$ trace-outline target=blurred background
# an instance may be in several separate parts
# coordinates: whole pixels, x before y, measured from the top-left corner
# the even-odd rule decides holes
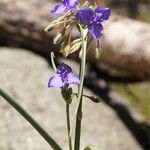
[[[83,113],[83,124],[82,128],[83,132],[81,146],[91,145],[99,150],[127,150],[131,149],[138,150],[150,150],[150,56],[150,0],[89,0],[92,5],[96,2],[100,5],[104,5],[112,8],[112,14],[109,21],[104,25],[105,33],[102,39],[102,55],[100,60],[94,59],[94,41],[90,46],[88,57],[85,82],[85,94],[90,95],[96,95],[102,98],[103,102],[96,104],[85,99]],[[45,33],[44,29],[55,17],[48,12],[61,0],[0,0],[0,87],[15,98],[41,123],[43,127],[47,129],[56,140],[67,149],[67,142],[65,118],[65,105],[61,97],[59,89],[47,89],[47,81],[54,72],[50,64],[50,51],[54,51],[58,62],[64,61],[72,66],[77,74],[79,62],[78,52],[71,55],[65,61],[59,50],[59,45],[53,45],[53,38],[58,33],[59,29],[55,30],[50,33]],[[0,97],[0,150],[46,150],[50,149],[48,145],[20,115],[15,111]],[[75,100],[72,107],[72,116],[78,104]],[[78,37],[78,33],[73,33],[72,38]],[[75,123],[73,117],[71,122]],[[83,4],[84,0],[80,0]]]

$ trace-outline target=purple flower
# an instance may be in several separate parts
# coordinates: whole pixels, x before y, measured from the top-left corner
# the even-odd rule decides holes
[[[48,87],[51,88],[51,87],[56,88],[60,88],[64,86],[66,84],[80,84],[80,81],[79,76],[75,73],[73,73],[71,67],[63,63],[62,63],[57,67],[57,71],[55,75],[51,77],[48,83]]]
[[[101,6],[97,7],[94,11],[92,8],[84,8],[77,11],[77,16],[78,16],[80,21],[82,24],[87,26],[89,31],[96,40],[99,40],[101,36],[102,36],[104,31],[103,32],[103,28],[102,23],[109,19],[110,14],[111,10],[110,8],[107,8],[103,6]]]
[[[58,15],[63,14],[63,13],[73,9],[78,5],[78,1],[76,0],[62,0],[62,2],[54,7],[51,11],[51,13],[55,14],[53,15]]]

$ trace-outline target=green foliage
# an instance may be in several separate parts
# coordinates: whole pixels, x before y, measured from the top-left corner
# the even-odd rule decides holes
[[[125,85],[121,84],[112,84],[112,87],[119,92],[128,98],[130,102],[137,110],[143,114],[147,122],[148,121],[150,120],[150,83],[146,82],[142,82],[144,83],[132,84]]]

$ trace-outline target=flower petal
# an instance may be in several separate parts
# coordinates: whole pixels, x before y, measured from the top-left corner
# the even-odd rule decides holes
[[[55,15],[59,15],[65,12],[66,11],[66,7],[63,3],[59,3],[61,4],[55,6],[51,11],[51,13]]]
[[[65,73],[66,74],[67,74],[71,72],[72,72],[72,71],[71,67],[64,63],[61,63],[57,68],[57,74],[61,74],[61,75]]]
[[[103,34],[103,29],[102,25],[97,23],[98,22],[92,22],[94,23],[88,26],[89,31],[96,40],[99,40],[100,38]]]
[[[64,0],[65,4],[66,2],[68,6],[68,10],[70,10],[74,8],[78,5],[78,1],[76,0]]]
[[[78,4],[78,0],[63,0],[67,2],[65,3],[69,3],[67,4],[71,6],[72,5]]]
[[[51,88],[59,88],[63,86],[64,86],[64,84],[61,79],[60,75],[56,74],[57,75],[52,76],[49,81],[48,83],[48,87]]]
[[[89,8],[84,8],[77,11],[77,16],[78,16],[81,23],[85,25],[89,25],[90,23],[93,19],[94,13],[93,9]]]
[[[109,8],[102,6],[100,6],[95,9],[96,16],[99,16],[99,19],[97,19],[101,22],[105,22],[104,21],[108,20],[111,12],[111,8]]]
[[[67,80],[65,84],[80,84],[80,80],[78,75],[75,73],[69,73],[67,76]]]

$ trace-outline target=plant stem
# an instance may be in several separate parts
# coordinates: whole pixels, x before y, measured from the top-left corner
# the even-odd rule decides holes
[[[40,126],[28,112],[19,104],[12,98],[6,93],[1,89],[0,90],[0,95],[14,108],[31,124],[34,128],[48,143],[54,150],[62,150],[62,148],[60,148],[60,147],[52,137]]]
[[[52,66],[55,72],[57,71],[57,70],[54,60],[55,56],[53,52],[51,52],[50,56],[51,54],[51,60]]]
[[[69,113],[70,104],[66,103],[66,112],[67,124],[68,136],[69,146],[69,150],[72,150],[72,142],[70,132],[70,111]]]
[[[78,98],[79,102],[79,104],[76,117],[76,122],[75,137],[74,150],[79,150],[80,148],[80,141],[81,131],[81,127],[82,111],[82,101],[83,87],[85,72],[86,59],[87,47],[87,36],[88,30],[83,28],[79,25],[80,26],[82,41],[82,55],[80,67],[80,79],[79,94]]]

